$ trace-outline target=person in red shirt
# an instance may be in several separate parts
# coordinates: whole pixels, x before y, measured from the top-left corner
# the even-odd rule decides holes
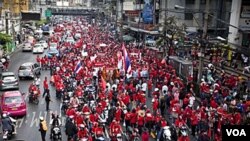
[[[161,127],[163,127],[167,126],[167,122],[162,116],[161,121]]]
[[[83,115],[78,112],[76,112],[76,116],[75,121],[76,125],[80,126],[80,125],[84,123],[84,119]]]
[[[159,102],[157,98],[153,98],[152,101],[153,115],[156,115],[156,113],[159,107]]]
[[[97,139],[99,137],[104,137],[104,133],[103,128],[101,124],[99,124],[95,131],[95,138]]]
[[[40,59],[39,55],[37,55],[36,60],[36,61],[41,67],[41,57]]]
[[[148,131],[144,129],[144,130],[141,136],[141,141],[149,141],[149,135]]]
[[[178,116],[180,117],[177,119],[176,118],[175,125],[177,128],[181,128],[184,124],[185,126],[185,122],[182,118],[182,116]]]
[[[129,109],[127,109],[127,113],[126,113],[124,118],[126,126],[126,128],[127,130],[129,126],[130,127],[131,113]]]
[[[196,128],[198,124],[199,120],[198,121],[198,117],[195,112],[196,111],[193,111],[191,117],[191,135],[195,136]]]
[[[69,117],[73,116],[74,117],[76,113],[76,112],[74,108],[70,106],[67,110],[66,113],[67,117]]]
[[[43,82],[43,88],[44,86],[43,98],[47,92],[48,94],[49,87],[47,79],[47,78],[46,76]]]
[[[156,87],[154,93],[153,91],[153,96],[157,96],[158,99],[160,95],[160,93],[158,87],[157,89]]]
[[[116,121],[120,121],[119,122],[121,121],[122,109],[119,107],[116,109],[115,116]]]
[[[121,134],[122,132],[122,128],[120,124],[118,124],[120,123],[114,120],[112,126],[110,126],[110,136],[112,137],[116,137],[117,134]]]
[[[137,118],[137,114],[135,109],[133,109],[131,115],[130,121],[131,127],[136,127]]]
[[[87,138],[85,139],[87,139],[89,135],[89,132],[87,127],[86,129],[84,124],[81,124],[78,131],[77,135],[80,140],[83,139]]]
[[[151,98],[152,89],[153,85],[152,80],[150,79],[147,84],[148,86],[148,97]]]

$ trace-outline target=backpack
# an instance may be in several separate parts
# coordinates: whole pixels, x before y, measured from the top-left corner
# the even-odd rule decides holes
[[[45,121],[43,121],[41,122],[42,126],[42,129],[45,131],[49,130],[48,129],[47,125]]]

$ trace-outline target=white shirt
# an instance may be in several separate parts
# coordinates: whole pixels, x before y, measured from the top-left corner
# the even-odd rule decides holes
[[[162,94],[165,89],[167,95],[168,90],[168,86],[167,85],[163,85],[162,90]]]
[[[142,85],[142,89],[141,87],[142,91],[145,91],[146,93],[147,89],[147,83],[144,82]]]
[[[108,92],[111,88],[111,87],[110,83],[106,83],[107,88]]]
[[[114,87],[116,91],[117,89],[117,85],[115,84],[112,85],[112,91]]]
[[[193,97],[192,95],[189,99],[189,104],[193,106],[195,99],[194,95]]]

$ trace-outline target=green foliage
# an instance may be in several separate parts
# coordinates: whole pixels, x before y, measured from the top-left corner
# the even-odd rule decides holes
[[[37,27],[38,26],[41,26],[47,23],[47,20],[46,19],[42,19],[42,20],[36,22]]]
[[[10,35],[2,33],[0,33],[0,44],[5,45],[7,43],[12,41],[12,37]]]
[[[175,16],[171,16],[167,18],[166,18],[164,22],[161,26],[163,27],[162,33],[160,33],[164,36],[162,37],[157,41],[156,45],[158,46],[163,45],[166,41],[167,39],[165,34],[167,34],[171,36],[172,37],[167,37],[171,40],[173,40],[175,38],[183,38],[185,36],[186,26],[185,24],[179,25],[178,26],[177,20]]]

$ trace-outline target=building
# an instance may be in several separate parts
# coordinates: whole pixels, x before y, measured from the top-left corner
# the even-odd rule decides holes
[[[9,10],[9,12],[10,12],[12,16],[19,16],[21,11],[23,10],[24,11],[28,11],[29,9],[29,0],[4,0],[3,5],[3,10]]]
[[[208,8],[209,14],[207,22],[208,22],[208,27],[207,32],[210,37],[215,37],[220,36],[228,40],[229,43],[235,44],[241,46],[245,46],[249,47],[250,43],[249,41],[250,37],[249,31],[250,29],[250,0],[124,0],[121,4],[121,0],[117,0],[116,11],[118,26],[122,18],[122,21],[125,28],[135,32],[142,32],[148,34],[155,34],[159,33],[164,29],[160,26],[164,24],[164,19],[171,16],[175,16],[179,24],[185,23],[188,32],[198,32],[203,30],[205,20],[206,4],[208,2]],[[145,2],[149,1],[153,8],[151,12],[154,13],[153,20],[155,20],[150,23],[145,23],[143,19],[143,12],[145,8]]]
[[[235,26],[240,28],[240,30],[232,27],[229,27],[229,33],[228,38],[229,42],[233,43],[240,46],[247,47],[249,51],[250,45],[250,6],[250,1],[248,0],[232,0],[231,10],[231,14],[230,23],[231,24]]]

